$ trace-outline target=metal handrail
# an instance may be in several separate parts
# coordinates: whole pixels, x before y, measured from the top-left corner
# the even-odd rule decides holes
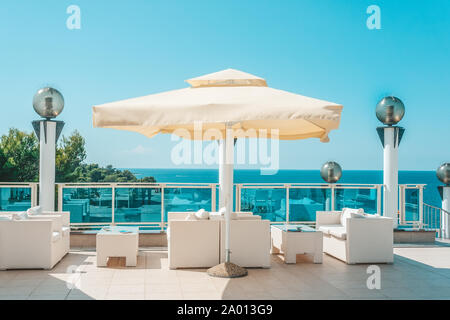
[[[428,229],[435,230],[438,234],[437,238],[442,238],[445,236],[443,230],[444,225],[446,220],[450,218],[450,213],[442,208],[431,205],[423,202],[424,215],[423,220],[423,226]]]
[[[58,197],[57,201],[59,210],[63,210],[63,190],[66,188],[106,188],[111,189],[111,199],[103,201],[111,201],[110,207],[112,216],[108,221],[100,223],[72,223],[73,227],[90,227],[108,224],[135,224],[159,227],[163,230],[168,222],[164,221],[166,208],[164,196],[166,189],[211,189],[211,211],[217,211],[216,204],[218,183],[174,183],[167,182],[163,183],[153,182],[101,182],[97,183],[87,182],[69,183],[57,183]],[[337,205],[336,190],[355,189],[361,189],[376,190],[376,212],[382,214],[382,193],[385,187],[383,184],[378,184],[342,183],[338,184],[320,183],[235,183],[236,195],[235,209],[241,212],[242,191],[246,189],[281,189],[286,191],[285,204],[285,209],[286,213],[283,221],[275,221],[272,223],[313,223],[310,221],[292,221],[293,214],[289,212],[290,206],[290,202],[289,191],[295,189],[331,189],[331,195],[330,204],[332,211]],[[161,207],[161,219],[154,222],[121,222],[115,221],[115,204],[116,189],[122,189],[125,188],[159,189],[161,199],[161,203],[155,204]],[[418,223],[421,228],[429,225],[430,220],[428,215],[423,214],[424,208],[439,208],[429,205],[423,204],[423,194],[424,184],[401,184],[399,198],[400,221],[404,223]],[[418,189],[420,194],[419,203],[420,218],[418,222],[405,221],[405,204],[404,189]],[[37,191],[38,183],[0,182],[0,188],[17,188],[30,187],[32,195],[32,205],[37,205]],[[436,224],[436,217],[432,217],[433,223]]]

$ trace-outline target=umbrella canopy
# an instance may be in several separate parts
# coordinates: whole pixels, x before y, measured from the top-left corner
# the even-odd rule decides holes
[[[230,69],[187,80],[191,87],[100,105],[93,107],[93,127],[111,128],[138,132],[150,137],[160,133],[173,133],[189,139],[219,140],[219,185],[220,207],[225,207],[226,233],[225,241],[226,263],[230,262],[230,222],[233,203],[233,179],[234,139],[229,138],[248,137],[251,130],[251,137],[275,138],[283,140],[318,138],[323,142],[329,142],[328,134],[332,130],[338,128],[342,109],[342,105],[312,98],[268,87],[264,79],[244,72]],[[210,129],[220,133],[215,135],[206,134]]]
[[[93,107],[93,127],[111,128],[138,132],[151,138],[158,133],[177,133],[180,128],[190,131],[190,139],[214,139],[218,137],[194,134],[195,123],[202,123],[202,132],[211,129],[219,130],[224,136],[225,124],[231,124],[235,137],[242,137],[248,134],[247,130],[254,130],[257,137],[263,132],[266,137],[271,138],[271,129],[277,129],[278,134],[276,138],[283,140],[290,140],[312,138],[318,138],[323,142],[328,142],[328,133],[339,126],[342,105],[312,98],[268,87],[265,80],[250,74],[231,69],[218,72],[187,80],[191,87],[130,99],[99,105]]]

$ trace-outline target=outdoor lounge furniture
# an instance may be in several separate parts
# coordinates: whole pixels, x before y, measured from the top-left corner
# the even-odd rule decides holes
[[[361,210],[344,208],[343,211],[317,211],[316,216],[316,229],[323,232],[323,251],[328,254],[337,258],[349,264],[364,263],[393,263],[393,222],[391,218],[376,215],[364,214]]]
[[[234,263],[242,267],[253,267],[270,268],[271,264],[271,256],[270,252],[271,248],[270,221],[268,220],[261,220],[259,216],[252,216],[255,218],[245,217],[244,219],[230,220],[230,247],[231,253],[230,258],[230,262]],[[221,222],[220,242],[221,254],[221,262],[225,262],[225,222],[223,219]]]
[[[309,254],[313,256],[313,263],[322,263],[323,259],[323,233],[308,226],[304,225],[284,225],[275,225],[271,226],[272,254],[276,254],[280,253],[284,254],[284,259],[285,263],[296,263],[296,258],[297,254]]]
[[[99,267],[103,267],[107,266],[108,258],[113,257],[126,257],[126,267],[135,267],[137,264],[139,228],[140,227],[109,226],[103,228],[97,233],[96,238],[97,266]]]
[[[13,269],[52,269],[68,252],[68,247],[70,244],[70,230],[62,229],[69,218],[69,213],[29,215],[24,212],[22,213],[12,213],[0,219],[0,270]]]
[[[169,227],[167,231],[168,247],[169,268],[173,269],[180,268],[205,268],[214,266],[225,260],[225,253],[225,222],[223,216],[218,213],[211,212],[208,219],[186,220],[190,212],[168,212]],[[244,267],[270,267],[270,221],[266,220],[261,220],[260,216],[254,215],[250,212],[236,212],[235,219],[231,221],[231,230],[232,236],[230,245],[232,249],[231,261]]]
[[[220,221],[214,220],[203,220],[189,221],[185,219],[188,214],[187,212],[168,212],[169,227],[167,231],[168,251],[168,261],[170,269],[183,268],[198,268],[211,267],[219,263],[219,229]]]

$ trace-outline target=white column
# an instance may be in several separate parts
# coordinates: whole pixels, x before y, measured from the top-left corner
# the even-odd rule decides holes
[[[234,152],[234,139],[231,133],[231,129],[226,131],[227,132],[223,140],[219,140],[219,208],[225,207],[225,240],[226,262],[230,262],[230,227],[231,213],[233,209],[233,174]]]
[[[43,120],[40,123],[40,162],[39,185],[39,204],[44,211],[54,211],[55,189],[55,165],[56,143],[56,122]]]
[[[385,186],[384,203],[384,215],[393,218],[393,225],[395,229],[397,226],[398,198],[398,136],[393,133],[398,129],[394,127],[384,127],[384,182]],[[396,136],[397,141],[393,141],[395,136]]]
[[[442,223],[442,227],[441,227],[444,239],[445,238],[450,238],[450,223],[449,214],[444,212],[442,212],[441,223]],[[442,196],[442,209],[448,212],[450,212],[450,186],[443,186],[442,191],[443,191]]]

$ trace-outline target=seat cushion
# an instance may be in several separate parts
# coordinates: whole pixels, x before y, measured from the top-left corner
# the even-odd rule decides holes
[[[209,219],[212,220],[223,220],[224,218],[224,217],[221,213],[217,212],[210,212]]]
[[[365,217],[368,218],[376,219],[380,219],[382,217],[378,214],[365,214]]]
[[[244,214],[238,213],[237,214],[237,219],[240,220],[261,220],[261,216],[257,215]]]
[[[319,231],[321,231],[325,234],[331,234],[331,230],[334,229],[344,228],[343,227],[343,226],[339,224],[334,224],[336,225],[322,225],[319,227]]]
[[[335,228],[331,228],[329,229],[330,233],[332,236],[342,240],[346,240],[346,231],[345,227],[337,227]]]
[[[16,213],[12,215],[12,219],[15,220],[24,220],[28,219],[28,215],[26,211],[23,212],[17,213]]]
[[[52,242],[56,242],[61,239],[61,233],[59,232],[54,231],[52,234]]]
[[[62,227],[62,236],[65,237],[70,235],[70,227]]]

